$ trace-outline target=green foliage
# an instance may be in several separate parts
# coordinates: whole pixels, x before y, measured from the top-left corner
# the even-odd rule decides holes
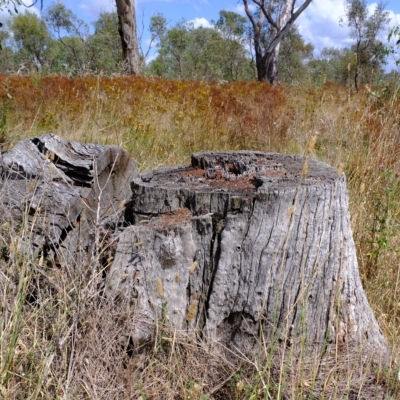
[[[13,49],[10,45],[10,34],[8,30],[2,29],[0,27],[0,73],[5,73],[8,71],[13,71],[15,68],[15,54]]]
[[[51,39],[47,28],[43,21],[34,13],[27,11],[25,13],[15,16],[10,23],[10,29],[18,49],[22,54],[26,54],[28,60],[37,70],[41,70],[50,60],[50,55]]]
[[[391,170],[381,165],[381,178],[383,189],[382,193],[377,193],[374,206],[373,223],[370,229],[370,240],[368,241],[371,249],[368,253],[368,260],[367,273],[370,277],[379,267],[380,259],[384,252],[390,250],[395,250],[391,245],[391,240],[397,233],[397,225],[400,212],[398,201],[400,194],[400,184],[399,180]]]
[[[241,42],[246,31],[246,26],[247,22],[246,18],[234,12],[223,10],[219,12],[220,17],[214,24],[216,28],[222,33],[223,37],[228,39],[235,40]]]
[[[44,19],[53,35],[64,47],[66,52],[69,53],[69,57],[63,57],[65,62],[67,61],[66,68],[70,71],[77,74],[86,72],[88,70],[90,61],[92,58],[93,49],[92,51],[87,44],[87,40],[89,36],[89,28],[85,22],[77,18],[75,14],[69,9],[64,6],[60,1],[52,5],[46,10]]]
[[[311,80],[314,85],[321,86],[327,82],[338,83],[342,85],[346,85],[349,83],[350,75],[349,66],[351,66],[355,59],[354,53],[349,48],[339,49],[330,47],[322,49],[320,58],[316,59],[310,60],[307,65],[308,66]]]
[[[311,43],[306,43],[300,34],[296,25],[293,25],[281,43],[279,57],[279,81],[283,83],[294,85],[299,85],[304,84],[307,80],[309,75],[307,65],[307,61],[312,59],[314,47]]]
[[[89,67],[92,71],[102,72],[109,74],[118,70],[122,62],[121,40],[118,31],[118,18],[116,13],[109,13],[103,12],[100,15],[98,20],[94,23],[95,33],[89,36],[87,43],[90,53],[94,55],[91,60]]]
[[[355,89],[358,90],[359,83],[370,83],[371,73],[382,72],[382,67],[385,61],[384,45],[378,39],[379,34],[389,21],[388,13],[385,9],[384,3],[377,4],[373,14],[369,16],[366,0],[346,0],[346,14],[347,24],[350,29],[350,35],[355,40],[355,44],[351,47],[356,56],[355,61],[351,64],[354,84]]]
[[[400,26],[395,26],[389,30],[388,38],[387,38],[389,45],[384,50],[384,52],[386,56],[390,56],[394,58],[396,66],[400,69],[400,55],[398,54],[398,50],[400,46]]]
[[[250,64],[243,41],[244,24],[245,20],[239,15],[231,12],[221,11],[220,20],[216,23],[215,28],[194,27],[187,23],[182,22],[170,29],[166,29],[165,20],[158,16],[157,24],[152,25],[153,33],[159,32],[159,52],[157,58],[149,65],[149,72],[154,75],[170,79],[186,80],[190,79],[207,81],[224,80],[232,81],[236,80],[251,79],[252,75]]]

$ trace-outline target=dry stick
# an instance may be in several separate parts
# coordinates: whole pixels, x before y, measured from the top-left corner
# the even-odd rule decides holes
[[[170,365],[172,362],[172,356],[174,352],[176,340],[176,329],[174,329],[174,332],[172,341],[171,352],[169,362]]]
[[[223,388],[227,382],[228,383],[231,380],[236,373],[238,373],[241,368],[241,365],[240,367],[235,370],[235,371],[231,373],[231,375],[218,385],[211,390],[206,396],[206,397],[210,397],[211,396],[219,390]]]
[[[41,108],[43,103],[43,99],[40,104],[37,111],[30,127],[28,130],[28,132],[31,132],[36,121]]]
[[[71,380],[73,369],[75,365],[75,348],[77,332],[77,324],[79,312],[79,309],[75,314],[72,325],[71,326],[69,331],[72,332],[72,339],[71,356],[70,354],[68,369],[66,385],[65,390],[66,388],[63,398],[67,400],[68,399],[67,395],[69,386]]]
[[[97,185],[99,192],[97,199],[98,205],[97,203],[95,226],[95,244],[94,253],[92,252],[93,259],[92,276],[92,281],[96,275],[96,261],[95,261],[98,256],[98,250],[100,246],[100,228],[99,230],[100,223],[99,223],[101,216],[100,214],[101,210],[101,201],[103,194],[103,192],[107,185],[110,179],[112,171],[114,170],[119,154],[119,150],[113,162],[112,166],[108,175],[105,183],[103,187],[101,187],[98,178],[97,163],[95,159],[93,159],[93,164],[95,181],[94,184]],[[95,210],[91,210],[92,212]]]
[[[89,393],[86,389],[86,382],[84,382],[85,386],[85,389],[90,397],[91,398],[93,398],[93,393],[94,395],[94,399],[98,400],[97,399],[99,398],[97,394],[96,389],[95,383],[94,383],[91,375],[88,370],[87,366],[85,366],[86,371],[86,375],[87,375],[91,385],[92,389]]]

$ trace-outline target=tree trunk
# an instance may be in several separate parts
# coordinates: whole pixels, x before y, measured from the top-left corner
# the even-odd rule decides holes
[[[166,314],[175,328],[199,331],[203,337],[248,354],[257,353],[260,348],[260,338],[272,348],[291,349],[293,353],[304,351],[310,356],[352,350],[368,354],[386,354],[386,343],[364,293],[359,276],[356,254],[351,230],[345,176],[326,164],[297,156],[252,152],[214,152],[193,154],[191,166],[162,169],[143,174],[132,182],[133,198],[126,211],[131,225],[121,233],[114,261],[107,279],[107,296],[133,306],[136,326],[132,339],[136,346],[151,338],[157,319]]]
[[[265,3],[264,1],[254,2],[259,8],[258,12],[259,14],[257,22],[251,11],[247,0],[243,0],[244,8],[253,28],[253,33],[254,47],[256,55],[257,77],[259,81],[267,81],[273,84],[278,82],[278,60],[280,43],[301,13],[308,7],[312,0],[305,0],[303,4],[294,11],[294,0],[286,0],[281,4],[282,8],[277,18],[274,21],[270,12],[276,5],[273,1]],[[262,43],[261,36],[261,32],[263,28],[265,19],[269,25],[270,40],[268,44]]]
[[[119,24],[119,32],[121,39],[123,54],[123,58],[126,63],[127,72],[130,74],[139,75],[140,71],[140,60],[136,28],[135,5],[134,0],[116,0],[116,4]]]
[[[257,57],[257,53],[256,55],[257,75],[258,81],[263,82],[268,82],[275,85],[278,81],[278,68],[277,61],[279,50],[275,50],[262,56],[261,55]]]

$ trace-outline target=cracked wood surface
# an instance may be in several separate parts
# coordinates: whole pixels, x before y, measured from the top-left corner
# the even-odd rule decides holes
[[[253,152],[211,152],[194,154],[191,165],[159,169],[145,173],[134,179],[131,185],[133,195],[126,214],[131,225],[121,232],[114,262],[107,278],[106,292],[109,297],[133,306],[137,320],[134,342],[138,344],[151,338],[151,327],[165,313],[176,328],[186,330],[197,329],[205,337],[246,353],[259,351],[261,332],[269,345],[280,345],[297,348],[301,340],[309,351],[324,352],[334,349],[386,353],[386,343],[367,300],[361,284],[350,222],[345,176],[327,164],[298,156]]]
[[[82,268],[95,251],[109,251],[109,242],[100,240],[99,233],[110,234],[117,244],[112,265],[105,271],[104,294],[117,303],[131,308],[135,329],[128,334],[136,348],[153,337],[155,325],[160,318],[167,318],[175,328],[200,333],[202,337],[248,354],[259,351],[261,334],[268,346],[290,347],[294,351],[304,345],[309,355],[354,349],[369,355],[374,352],[386,354],[387,346],[362,288],[350,223],[345,176],[327,164],[298,156],[244,151],[193,153],[191,165],[159,169],[138,175],[136,163],[126,151],[114,146],[86,145],[65,140],[49,134],[19,142],[13,149],[1,154],[1,196],[2,218],[29,224],[32,237],[24,239],[28,251],[44,250],[53,262]]]
[[[1,154],[1,180],[0,184],[3,218],[12,218],[16,221],[24,221],[32,226],[33,238],[26,238],[26,244],[33,251],[40,248],[53,254],[59,263],[68,263],[79,266],[92,250],[96,229],[107,229],[123,218],[124,209],[120,206],[121,202],[128,201],[131,194],[129,183],[138,173],[136,163],[127,151],[117,147],[87,144],[64,140],[52,134],[24,140],[16,144],[14,148]]]

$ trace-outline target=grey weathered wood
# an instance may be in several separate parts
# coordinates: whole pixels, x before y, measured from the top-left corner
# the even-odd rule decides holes
[[[300,340],[308,351],[329,352],[329,344],[334,349],[352,349],[370,355],[374,352],[386,355],[386,343],[364,293],[359,276],[356,254],[351,230],[345,176],[326,164],[298,156],[252,152],[212,152],[193,154],[191,165],[160,169],[143,174],[132,182],[133,197],[129,207],[131,225],[121,233],[114,261],[107,279],[106,293],[111,298],[131,305],[136,311],[137,325],[133,337],[137,344],[151,337],[155,324],[164,312],[177,329],[196,329],[210,339],[247,353],[259,351],[261,331],[267,343],[298,347]]]
[[[41,247],[56,253],[60,262],[80,264],[79,252],[90,254],[96,234],[100,227],[106,228],[122,219],[124,210],[121,203],[130,199],[129,183],[138,173],[136,163],[128,153],[122,149],[114,146],[106,146],[91,144],[87,145],[71,141],[66,141],[52,134],[21,141],[11,150],[1,154],[1,198],[4,214],[10,213],[16,221],[24,220],[31,225],[33,234],[29,244],[33,250]]]
[[[104,294],[118,305],[131,308],[134,330],[126,333],[136,348],[153,337],[158,320],[167,318],[175,328],[200,333],[205,339],[245,353],[258,353],[262,342],[270,349],[290,347],[291,355],[304,349],[308,356],[358,352],[378,358],[387,354],[387,345],[362,289],[350,223],[345,176],[326,164],[299,156],[254,152],[214,152],[193,154],[191,165],[159,169],[138,175],[136,163],[126,151],[114,146],[87,145],[66,141],[51,134],[19,142],[12,150],[1,154],[0,208],[2,220],[9,219],[17,224],[26,223],[33,237],[23,237],[28,250],[42,249],[62,265],[88,266],[85,260],[110,248],[110,242],[100,240],[102,232],[110,234],[117,244],[113,262],[105,277]]]

